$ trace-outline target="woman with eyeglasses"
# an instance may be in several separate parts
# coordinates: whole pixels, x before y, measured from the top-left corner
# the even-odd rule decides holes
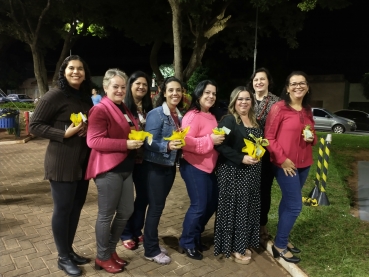
[[[269,146],[267,147],[270,153],[274,174],[282,192],[282,197],[279,207],[279,218],[276,237],[272,249],[274,258],[282,257],[286,262],[297,263],[301,260],[292,253],[299,253],[301,250],[289,243],[289,235],[302,208],[302,196],[301,191],[309,172],[310,167],[313,163],[312,146],[316,143],[317,138],[313,131],[309,134],[304,133],[305,130],[314,126],[314,122],[309,102],[311,95],[311,90],[308,83],[306,73],[299,71],[295,71],[288,76],[286,82],[282,95],[283,100],[273,105],[268,115],[265,128],[265,138],[269,140]]]
[[[263,136],[262,130],[259,126],[256,119],[254,110],[255,100],[251,93],[244,87],[241,86],[234,89],[231,94],[229,107],[229,114],[224,117],[218,124],[218,128],[223,128],[227,131],[224,140],[220,145],[216,145],[215,148],[220,154],[218,162],[217,175],[219,194],[218,207],[216,217],[214,247],[214,255],[223,254],[237,263],[244,264],[250,264],[252,251],[248,248],[259,246],[260,189],[261,173],[261,164],[259,160],[250,156],[241,150],[245,145],[244,139],[246,138],[252,141],[250,134],[258,138]]]
[[[266,68],[259,68],[251,75],[248,87],[255,97],[255,112],[258,123],[261,129],[264,131],[266,119],[272,105],[280,100],[279,97],[271,93],[273,86],[273,80],[271,75]],[[266,243],[271,237],[267,229],[268,215],[271,203],[271,189],[274,177],[269,151],[266,151],[262,159],[262,170],[260,190],[261,211],[260,212],[260,243],[265,246]]]

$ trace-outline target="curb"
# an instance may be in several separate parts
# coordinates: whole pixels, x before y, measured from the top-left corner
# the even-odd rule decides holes
[[[18,144],[26,143],[36,137],[32,135],[28,135],[25,139],[20,140],[6,141],[0,141],[0,145]]]
[[[276,259],[275,259],[282,267],[292,275],[292,277],[309,277],[306,273],[301,270],[296,264],[287,262],[284,259],[278,258]],[[273,243],[270,241],[268,241],[266,249],[271,256],[273,257],[272,248]]]

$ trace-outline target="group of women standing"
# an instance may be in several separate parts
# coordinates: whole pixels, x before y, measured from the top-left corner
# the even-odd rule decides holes
[[[176,164],[180,162],[180,173],[185,182],[191,204],[184,218],[182,233],[179,242],[179,249],[192,259],[202,259],[202,252],[206,250],[201,240],[201,234],[210,218],[216,212],[214,255],[222,254],[240,264],[248,264],[251,259],[251,247],[258,247],[259,239],[269,235],[266,226],[270,203],[271,185],[275,176],[282,190],[282,199],[280,204],[278,229],[273,250],[274,256],[295,263],[299,259],[290,253],[301,251],[288,242],[288,236],[301,209],[301,190],[312,162],[311,147],[317,138],[303,138],[301,134],[304,126],[314,124],[308,104],[309,88],[306,75],[302,72],[292,73],[287,80],[283,101],[269,92],[272,82],[269,72],[265,69],[258,70],[251,76],[250,87],[237,87],[231,94],[228,114],[218,123],[214,115],[218,87],[215,82],[208,80],[200,82],[192,94],[192,103],[184,118],[180,112],[183,100],[183,83],[174,77],[169,77],[163,81],[157,101],[157,107],[153,109],[149,91],[149,77],[141,71],[134,72],[129,78],[120,69],[109,69],[103,79],[104,96],[98,105],[93,106],[90,96],[91,87],[90,74],[86,63],[78,56],[69,56],[62,64],[59,74],[59,87],[49,91],[40,101],[32,117],[30,127],[32,134],[50,139],[45,158],[45,176],[50,182],[54,206],[52,229],[58,252],[58,267],[70,276],[80,276],[82,272],[78,265],[89,263],[90,259],[81,256],[74,252],[72,246],[81,210],[86,198],[89,179],[94,178],[98,193],[98,213],[96,223],[97,256],[95,262],[95,269],[104,269],[111,274],[121,272],[128,263],[117,255],[116,246],[120,238],[127,249],[135,249],[138,243],[143,243],[145,258],[161,264],[169,264],[171,260],[166,249],[159,245],[158,225],[176,174]],[[261,161],[242,152],[244,141],[251,134],[257,137],[266,137],[270,143],[268,150]],[[131,130],[144,130],[152,135],[152,142],[128,139]],[[80,112],[87,115],[88,122],[70,124],[70,114]],[[182,130],[189,127],[185,140],[164,140],[175,131]],[[223,134],[214,134],[213,129],[217,127],[227,131]],[[133,183],[136,191],[135,201]]]

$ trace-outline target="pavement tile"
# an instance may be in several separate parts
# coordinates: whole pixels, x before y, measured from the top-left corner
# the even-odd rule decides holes
[[[2,277],[9,276],[26,276],[30,277],[49,276],[58,277],[67,275],[57,267],[57,253],[52,234],[51,221],[53,206],[49,183],[43,179],[43,163],[45,151],[48,141],[41,139],[35,139],[25,144],[13,144],[1,145],[0,156],[0,171],[2,175],[0,182],[0,260]],[[172,261],[170,265],[160,265],[145,259],[142,244],[134,251],[127,250],[119,243],[117,247],[117,254],[130,262],[125,271],[118,274],[110,274],[103,270],[99,271],[94,269],[94,260],[96,253],[95,225],[97,213],[97,191],[93,180],[91,180],[88,195],[82,212],[73,247],[77,253],[92,258],[91,264],[81,266],[84,276],[120,276],[124,277],[165,276],[169,277],[180,276],[190,277],[199,276],[224,277],[228,276],[275,277],[286,277],[290,276],[267,252],[253,252],[253,262],[247,266],[237,264],[231,261],[214,257],[213,252],[213,238],[214,216],[209,222],[203,234],[203,243],[212,246],[210,250],[203,253],[204,259],[200,261],[190,259],[185,255],[177,252],[179,235],[181,235],[183,219],[190,203],[184,183],[178,171],[159,225],[159,238],[160,244],[167,248]],[[23,168],[21,174],[16,168]]]
[[[32,267],[31,266],[28,266],[24,267],[17,269],[5,272],[4,275],[4,277],[18,277],[22,275],[27,274],[33,271]]]

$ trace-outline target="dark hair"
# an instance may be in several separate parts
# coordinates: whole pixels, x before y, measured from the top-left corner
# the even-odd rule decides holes
[[[167,88],[167,84],[171,82],[176,82],[180,84],[182,90],[183,88],[183,84],[180,80],[173,76],[172,76],[163,80],[162,84],[160,86],[160,90],[159,95],[156,106],[157,107],[161,106],[166,100],[164,94],[165,93]],[[182,108],[183,106],[183,94],[182,97],[180,101],[177,106],[177,108]]]
[[[147,83],[147,92],[144,96],[142,100],[142,108],[143,112],[148,113],[149,111],[153,109],[150,92],[150,80],[149,76],[145,73],[141,71],[137,71],[133,73],[132,73],[127,82],[126,95],[124,101],[124,103],[132,113],[135,117],[138,117],[136,104],[135,104],[132,92],[132,86],[135,81],[139,78],[145,78]]]
[[[90,99],[92,88],[91,74],[89,68],[87,64],[80,56],[76,55],[71,55],[66,58],[63,62],[59,69],[58,84],[59,88],[63,90],[63,91],[70,92],[70,87],[68,82],[65,76],[65,70],[69,62],[73,60],[78,60],[82,62],[84,68],[85,74],[85,79],[81,84],[79,90],[80,91],[81,91],[83,96],[87,99],[86,96]]]
[[[255,91],[253,87],[253,80],[255,77],[257,73],[263,72],[266,74],[268,81],[269,85],[268,87],[268,91],[271,92],[273,91],[273,88],[274,84],[273,79],[268,69],[262,67],[257,69],[256,69],[254,73],[251,76],[247,85],[247,90],[250,92],[255,93]]]
[[[188,86],[187,83],[183,82],[182,81],[182,85],[184,89],[188,90]]]
[[[308,84],[309,84],[309,80],[308,76],[305,72],[301,71],[293,71],[286,79],[285,85],[283,90],[282,93],[281,97],[285,102],[286,105],[289,105],[291,103],[291,99],[287,89],[289,86],[290,81],[291,77],[299,75],[304,77],[307,83]],[[312,91],[310,86],[308,92],[309,93],[306,93],[302,101],[302,107],[309,111],[310,108],[310,103],[311,95]]]
[[[199,82],[192,93],[192,100],[190,108],[190,110],[194,110],[201,111],[201,107],[199,101],[203,94],[207,85],[211,85],[215,86],[216,90],[216,94],[218,91],[218,87],[215,81],[211,80],[204,80],[200,82]],[[215,115],[216,111],[217,104],[218,104],[217,100],[216,100],[214,105],[209,109],[209,112]]]

